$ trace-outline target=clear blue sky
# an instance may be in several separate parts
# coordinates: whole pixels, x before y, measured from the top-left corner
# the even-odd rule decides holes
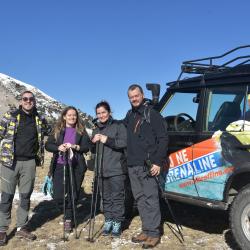
[[[6,74],[37,87],[56,99],[65,103],[76,106],[89,114],[94,115],[94,108],[96,103],[103,99],[110,102],[116,118],[122,118],[130,106],[126,96],[127,87],[132,83],[139,83],[143,86],[148,82],[157,82],[161,84],[162,94],[166,88],[165,83],[176,79],[180,71],[180,64],[184,60],[220,54],[230,49],[241,45],[250,44],[249,20],[250,0],[212,0],[208,1],[196,0],[87,0],[8,0],[0,2],[0,72]]]

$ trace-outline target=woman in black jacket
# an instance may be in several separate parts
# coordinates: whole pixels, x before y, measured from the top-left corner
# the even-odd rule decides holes
[[[107,235],[111,233],[113,237],[119,237],[121,233],[121,225],[125,218],[125,183],[127,170],[126,167],[126,159],[124,153],[127,141],[126,130],[125,126],[120,122],[112,119],[110,106],[105,100],[96,105],[96,114],[98,119],[97,128],[94,130],[92,142],[95,143],[101,143],[99,149],[103,150],[103,154],[101,169],[100,173],[101,177],[102,186],[103,209],[105,220],[103,235]]]
[[[80,119],[78,112],[75,107],[69,106],[63,110],[59,119],[54,129],[52,134],[48,139],[45,145],[46,150],[53,153],[50,168],[50,173],[53,179],[53,197],[59,206],[62,206],[65,197],[65,204],[66,208],[64,222],[65,231],[69,233],[72,229],[72,217],[73,219],[72,203],[70,199],[70,192],[69,185],[73,186],[75,202],[77,201],[79,193],[86,169],[87,169],[83,153],[85,153],[89,150],[90,142],[89,138]],[[73,183],[69,184],[69,161],[71,161],[73,176]],[[66,166],[66,194],[64,198],[64,187],[63,183],[64,171],[64,166]],[[73,158],[69,160],[69,153],[72,149],[73,154]]]

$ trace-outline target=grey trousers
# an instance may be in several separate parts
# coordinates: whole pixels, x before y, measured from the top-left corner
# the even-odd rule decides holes
[[[14,169],[12,169],[2,166],[0,171],[1,177],[1,190],[0,213],[0,231],[7,231],[11,222],[11,210],[14,196],[16,187],[18,184],[20,202],[16,213],[17,217],[17,221],[16,223],[17,227],[23,227],[27,224],[28,220],[28,215],[30,207],[30,197],[33,191],[36,171],[36,164],[34,159],[26,161],[17,161],[13,164]]]
[[[160,231],[161,215],[159,201],[159,194],[158,185],[154,177],[148,176],[144,166],[129,166],[128,171],[133,195],[137,203],[137,206],[142,223],[142,232],[148,236],[155,237],[160,237]]]

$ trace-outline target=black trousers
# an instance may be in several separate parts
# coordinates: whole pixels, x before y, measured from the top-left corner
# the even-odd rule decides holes
[[[109,219],[114,220],[118,222],[120,222],[124,221],[125,217],[125,185],[126,175],[117,175],[119,176],[105,177],[101,177],[102,185],[103,209],[103,214],[104,212],[105,219]]]
[[[159,192],[158,185],[154,177],[148,176],[148,172],[146,170],[144,166],[129,166],[128,169],[129,176],[131,184],[132,191],[135,199],[136,200],[139,213],[142,223],[142,231],[147,235],[152,237],[156,237],[160,236],[160,231],[161,215],[159,201]]]
[[[65,213],[65,219],[68,220],[72,220],[73,218],[73,214],[71,196],[71,189],[73,186],[75,204],[76,204],[79,196],[79,194],[84,176],[85,171],[79,168],[79,166],[73,166],[72,169],[73,179],[73,183],[70,183],[69,168],[69,166],[65,166],[65,178],[66,182],[65,189],[65,204],[66,208]],[[54,170],[53,175],[53,198],[61,209],[63,209],[64,195],[64,187],[63,183],[64,173],[64,166],[61,164],[57,164]]]

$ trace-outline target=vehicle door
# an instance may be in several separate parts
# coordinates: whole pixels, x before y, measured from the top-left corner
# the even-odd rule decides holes
[[[169,139],[169,168],[165,180],[165,191],[184,194],[194,196],[198,196],[196,188],[194,184],[194,169],[192,164],[193,156],[193,151],[192,146],[199,141],[199,131],[200,117],[199,112],[201,112],[200,105],[202,98],[202,89],[184,89],[176,91],[170,91],[162,98],[165,104],[161,109],[161,113],[167,123]],[[184,184],[190,182],[193,183],[185,188]]]
[[[246,156],[240,153],[243,151],[239,149],[241,144],[240,140],[246,140],[244,114],[247,90],[247,85],[226,85],[224,86],[212,86],[207,88],[204,99],[206,103],[204,103],[201,139],[202,139],[200,143],[194,144],[193,149],[193,166],[197,169],[194,181],[199,197],[217,200],[223,200],[224,189],[226,181],[232,173],[237,164],[242,161],[241,158]],[[250,153],[248,152],[248,159],[250,159]],[[250,145],[250,137],[248,134],[249,143]]]

